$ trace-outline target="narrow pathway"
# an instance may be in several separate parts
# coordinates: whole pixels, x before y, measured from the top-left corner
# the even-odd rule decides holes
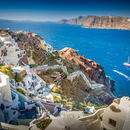
[[[92,85],[91,84],[87,78],[86,78],[85,74],[82,73],[84,72],[78,71],[76,72],[74,72],[68,75],[67,78],[71,80],[72,80],[76,77],[80,76],[81,75],[85,82],[86,82],[87,86],[91,88]]]

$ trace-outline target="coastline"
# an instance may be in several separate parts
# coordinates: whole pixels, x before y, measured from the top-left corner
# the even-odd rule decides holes
[[[126,29],[118,28],[107,28],[93,27],[85,27],[82,25],[74,24],[62,23],[54,22],[57,24],[63,24],[67,25],[78,26],[85,29],[85,28],[88,29],[97,29],[101,30],[99,29],[104,30],[119,30],[126,31],[130,31],[130,29]]]
[[[60,50],[60,47],[58,48],[56,44],[57,44],[60,46],[59,44],[60,44],[60,42],[62,43],[62,41],[60,41],[58,44],[58,41],[57,39],[56,43],[54,40],[54,43],[53,42],[53,37],[52,40],[48,40],[48,36],[47,38],[45,34],[45,38],[48,42],[49,43],[53,43],[53,44],[50,44],[54,46],[54,50],[56,47],[56,50]],[[87,57],[87,56],[88,55],[89,58],[92,59],[96,59],[92,57],[95,57],[93,56],[91,57],[90,55],[89,57],[89,54],[94,55],[91,53],[92,51],[87,50],[89,49],[90,48],[87,49],[87,46],[85,46],[86,48],[86,52],[81,54],[84,55]],[[104,64],[103,62],[102,64],[102,60],[101,63],[98,59],[97,62],[101,64],[101,65],[104,65],[105,68],[107,69],[107,66],[105,65]],[[109,32],[111,33],[112,32],[114,33],[115,32],[116,34],[117,32],[118,34],[118,31],[112,31],[106,31],[108,35]],[[43,37],[44,35],[44,31],[42,36],[42,32],[39,33],[39,32],[38,31],[38,35],[39,34]],[[83,33],[88,32],[90,31],[91,34],[91,30],[91,29],[87,29],[89,31],[82,31],[85,32]],[[99,32],[99,34],[101,32],[105,32],[105,29],[104,31],[100,31],[100,32],[97,30],[96,33]],[[119,31],[119,32],[120,33],[123,33],[124,32],[125,34],[125,31]],[[92,28],[92,34],[95,30]],[[95,42],[97,41],[93,41],[92,40],[93,44],[96,44],[93,42]],[[70,28],[71,30],[71,25],[67,28]],[[75,29],[75,27],[72,27],[72,29]],[[79,43],[81,42],[77,39],[77,40]],[[70,43],[71,48],[73,45],[71,46],[72,43]],[[74,44],[76,41],[73,41]],[[87,33],[85,34],[87,37]],[[83,48],[78,49],[81,50]],[[109,73],[106,74],[111,75]],[[76,47],[73,48],[77,49]],[[18,28],[14,29],[17,30],[17,29]],[[35,30],[31,31],[34,32],[34,31]],[[83,43],[85,43],[84,40]],[[69,46],[68,43],[67,46]],[[76,45],[77,47],[79,46],[77,45]],[[78,25],[73,25],[76,26]],[[58,26],[61,27],[63,26]],[[50,38],[52,37],[51,35]],[[64,43],[64,38],[63,41]],[[88,54],[87,53],[87,51],[88,51]],[[101,59],[100,56],[99,58]],[[58,27],[57,25],[56,27]],[[55,37],[54,39],[56,39]],[[53,25],[54,27],[54,24]],[[79,30],[79,27],[78,28]],[[126,32],[127,34],[127,31]],[[68,40],[69,42],[69,39]],[[89,40],[90,42],[90,39]],[[123,81],[123,78],[122,79]]]

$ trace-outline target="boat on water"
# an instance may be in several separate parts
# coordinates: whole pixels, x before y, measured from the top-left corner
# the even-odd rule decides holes
[[[124,66],[130,67],[130,55],[128,58],[128,62],[123,63]]]

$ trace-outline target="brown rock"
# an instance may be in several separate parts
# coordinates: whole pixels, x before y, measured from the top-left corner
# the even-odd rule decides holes
[[[105,74],[102,67],[97,63],[96,62],[89,59],[87,59],[83,56],[78,55],[76,51],[73,49],[69,48],[65,48],[63,49],[58,52],[60,57],[64,58],[62,59],[66,59],[68,60],[74,64],[78,65],[81,70],[88,74],[89,78],[92,80],[96,81],[97,83],[101,83],[105,84],[106,80]]]

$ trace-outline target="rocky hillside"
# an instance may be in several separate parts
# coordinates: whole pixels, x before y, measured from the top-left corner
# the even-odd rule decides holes
[[[39,75],[39,76],[43,78],[45,82],[49,83],[54,84],[60,85],[62,88],[62,93],[63,95],[73,99],[75,101],[79,102],[90,101],[93,103],[100,105],[106,104],[110,104],[114,97],[113,96],[110,90],[110,89],[112,86],[109,78],[106,77],[103,68],[99,64],[89,59],[87,59],[83,56],[78,55],[78,54],[74,49],[68,48],[61,49],[63,50],[53,52],[45,61],[44,63],[47,64],[48,62],[49,66],[58,65],[62,67],[58,69],[52,69],[44,70],[40,69],[37,71]],[[104,85],[104,87],[100,89],[91,89],[91,87],[85,82],[84,77],[80,75],[76,76],[75,74],[78,74],[79,72],[84,74],[90,84],[94,84],[99,83]],[[67,71],[67,73],[65,72],[61,69],[63,66],[66,67]],[[73,77],[74,76],[71,81],[69,77]]]
[[[106,82],[106,77],[102,67],[97,63],[91,60],[86,58],[83,56],[78,55],[78,54],[74,49],[70,48],[65,48],[63,49],[58,52],[60,57],[62,57],[62,58],[67,60],[75,65],[77,65],[81,71],[82,70],[84,73],[88,74],[88,75],[91,80],[97,81],[95,82],[105,84]]]
[[[45,47],[42,43],[42,39],[39,35],[28,32],[19,31],[13,32],[9,31],[8,33],[14,38],[20,48],[21,49],[25,50],[26,54],[20,61],[20,65],[24,63],[29,64],[27,65],[34,64],[36,69],[38,65],[39,67],[38,71],[37,69],[35,70],[40,77],[48,84],[53,84],[60,85],[62,90],[61,91],[62,96],[66,96],[67,98],[71,98],[76,102],[82,102],[86,101],[86,102],[90,101],[95,104],[101,105],[106,104],[110,104],[114,97],[113,96],[110,89],[112,87],[110,79],[106,77],[105,73],[102,67],[97,63],[91,60],[79,55],[74,49],[69,48],[65,48],[59,51],[53,51],[52,53],[48,53],[45,48]],[[99,84],[103,84],[104,88],[97,87],[94,89],[91,88],[92,85],[97,85]],[[43,70],[41,66],[45,66],[44,65],[49,68],[49,67],[52,69],[47,69]],[[60,68],[55,68],[54,66],[58,66]]]
[[[64,24],[70,24],[81,25],[85,28],[95,28],[110,29],[123,29],[130,30],[130,18],[117,16],[100,16],[102,17],[96,16],[80,16],[77,18],[67,20],[63,19],[64,20],[59,21],[59,23]]]
[[[107,104],[108,104],[112,101],[113,97],[111,94],[110,89],[112,86],[110,79],[106,77],[105,73],[101,65],[100,65],[94,61],[91,60],[84,57],[85,56],[80,56],[74,49],[70,48],[65,48],[59,51],[58,52],[58,53],[60,57],[68,62],[67,64],[68,68],[67,66],[68,69],[72,67],[74,70],[71,72],[78,71],[82,71],[92,84],[94,82],[102,84],[104,84],[105,88],[97,91],[96,89],[94,90],[88,89],[88,88],[87,84],[86,87],[84,84],[84,93],[85,91],[87,96],[87,97],[90,101],[95,102],[103,102]],[[80,80],[85,84],[83,81],[82,77],[80,77]],[[72,81],[74,82],[79,80],[77,79],[76,79]],[[83,89],[81,86],[82,90],[83,90]],[[86,90],[87,87],[87,92]]]

